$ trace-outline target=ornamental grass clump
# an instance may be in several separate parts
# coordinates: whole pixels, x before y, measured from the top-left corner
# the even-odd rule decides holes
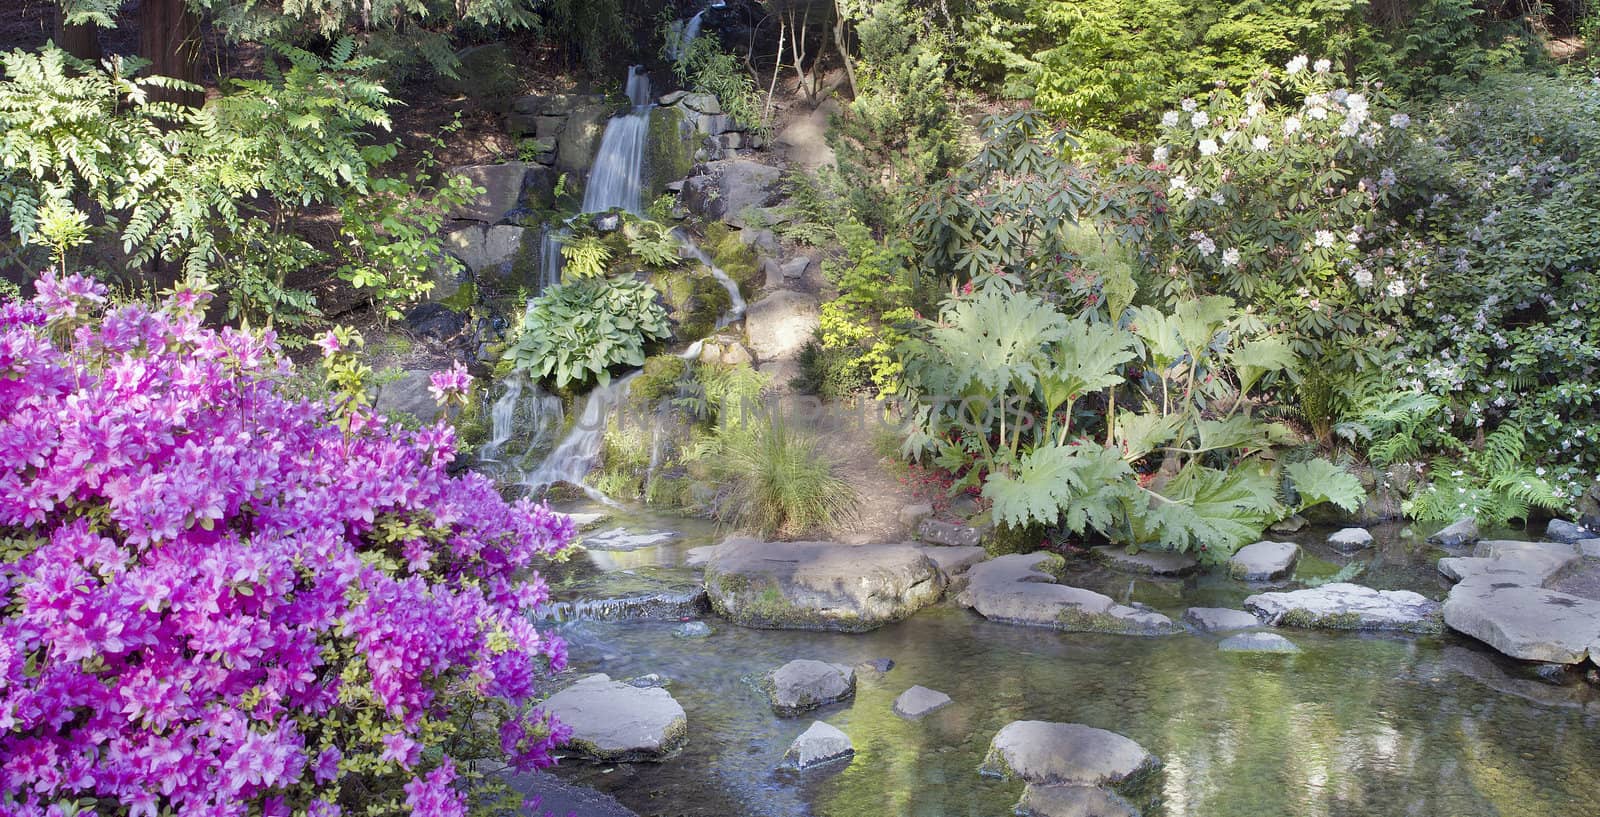
[[[203,296],[182,292],[160,306],[105,306],[104,288],[84,278],[44,275],[32,301],[0,304],[0,814],[339,815],[377,811],[432,815],[464,815],[471,729],[498,729],[484,741],[523,767],[546,765],[566,730],[533,706],[536,679],[565,665],[565,644],[534,629],[527,613],[548,598],[535,566],[565,549],[574,534],[570,520],[526,499],[509,505],[481,475],[448,476],[456,441],[447,424],[402,431],[361,405],[290,396],[290,366],[268,336],[202,327]]]

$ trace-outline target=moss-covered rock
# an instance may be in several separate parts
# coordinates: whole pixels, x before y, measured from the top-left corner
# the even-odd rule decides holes
[[[686,116],[683,110],[674,105],[657,109],[653,114],[650,123],[645,156],[641,192],[646,203],[665,191],[667,184],[688,176],[694,165],[693,157],[698,137],[692,120]]]
[[[751,300],[765,283],[765,277],[760,268],[760,258],[755,248],[740,239],[739,232],[721,223],[714,222],[707,225],[702,245],[714,263],[737,284],[742,296],[747,300]]]
[[[733,623],[746,627],[864,632],[907,617],[941,597],[947,580],[934,562],[916,548],[906,545],[851,546],[824,542],[762,542],[751,539],[730,539],[718,548],[716,555],[707,563],[705,581],[713,609]]]

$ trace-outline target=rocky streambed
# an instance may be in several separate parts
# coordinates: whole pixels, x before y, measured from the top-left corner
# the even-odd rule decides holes
[[[1246,554],[1245,564],[1209,570],[1107,553],[1066,559],[1038,554],[987,560],[961,547],[912,542],[893,548],[731,542],[696,522],[622,517],[602,527],[676,531],[676,538],[629,550],[593,550],[574,561],[575,579],[557,583],[557,599],[618,574],[702,575],[711,609],[688,634],[677,620],[570,621],[553,625],[573,644],[574,672],[592,692],[607,683],[613,703],[637,695],[646,710],[620,722],[659,724],[666,748],[599,762],[583,759],[580,744],[555,772],[565,781],[605,792],[639,815],[948,815],[1053,814],[1236,815],[1542,814],[1599,812],[1600,698],[1581,672],[1502,657],[1490,643],[1450,631],[1454,599],[1496,585],[1496,579],[1453,579],[1449,572],[1502,577],[1525,567],[1538,594],[1582,590],[1583,553],[1551,572],[1543,547],[1461,543],[1448,550],[1392,528],[1374,528],[1371,545],[1346,553],[1326,529],[1308,528]],[[1144,752],[1126,780],[1066,781],[996,773],[995,746],[1021,722],[1053,724],[1044,734],[1101,729]],[[801,629],[780,629],[785,608],[810,606]],[[1366,566],[1350,582],[1329,581],[1352,561]],[[1277,575],[1255,582],[1230,575]]]

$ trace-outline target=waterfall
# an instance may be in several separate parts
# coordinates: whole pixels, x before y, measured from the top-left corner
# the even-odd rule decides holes
[[[743,316],[746,310],[746,304],[737,284],[722,270],[713,263],[712,259],[689,238],[680,228],[674,232],[679,239],[686,254],[703,264],[728,292],[730,296],[730,309],[720,317],[716,325],[720,330]]]
[[[597,213],[619,208],[631,213],[641,212],[641,197],[640,193],[645,148],[648,135],[652,103],[649,79],[640,66],[631,66],[626,88],[627,94],[634,107],[630,112],[612,118],[604,130],[598,152],[588,180],[582,205],[583,213]]]
[[[698,36],[701,30],[703,16],[707,10],[701,10],[686,22],[675,25],[676,35],[676,41],[668,53],[673,61],[681,60],[687,53],[690,46]]]
[[[490,406],[490,439],[477,451],[477,462],[483,466],[497,466],[491,470],[505,477],[515,478],[523,462],[553,445],[564,421],[564,411],[561,399],[528,382],[524,374],[520,372],[504,381],[504,391]],[[507,450],[514,441],[518,447]]]
[[[570,235],[570,231],[564,228],[549,227],[545,230],[541,237],[539,276],[538,286],[541,291],[560,283],[562,269],[564,260],[561,250],[565,238]]]
[[[618,504],[598,491],[584,485],[583,479],[597,462],[607,424],[612,412],[626,401],[630,384],[639,373],[637,371],[625,377],[613,379],[607,384],[592,390],[581,413],[568,436],[552,451],[538,467],[524,478],[523,484],[536,491],[559,482],[566,482],[581,488],[592,498],[605,504],[614,506]]]
[[[525,378],[519,371],[505,382],[505,392],[491,406],[491,437],[479,450],[479,460],[497,462],[501,451],[514,432],[513,423],[516,406],[524,387]]]

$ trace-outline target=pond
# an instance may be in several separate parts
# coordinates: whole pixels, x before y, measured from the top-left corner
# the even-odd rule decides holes
[[[950,817],[1010,815],[1023,784],[980,778],[976,771],[994,733],[1013,719],[1079,722],[1128,735],[1162,759],[1160,802],[1147,817],[1478,815],[1600,814],[1600,701],[1583,682],[1554,685],[1462,638],[1284,631],[1303,651],[1290,655],[1220,653],[1217,636],[1198,634],[1154,638],[1068,633],[993,623],[947,600],[903,622],[861,635],[744,629],[710,618],[716,634],[700,641],[673,638],[671,621],[578,621],[557,626],[571,642],[574,670],[627,678],[657,672],[687,712],[690,738],[682,753],[659,764],[591,764],[570,758],[557,770],[561,776],[610,793],[643,816],[860,817],[871,815]],[[776,718],[750,679],[797,657],[853,664],[884,657],[896,663],[885,675],[860,674],[855,700],[792,719]],[[1251,588],[1216,576],[1164,583],[1088,567],[1065,581],[1150,605],[1177,619],[1189,605],[1238,605]],[[626,553],[590,552],[576,565],[582,573],[659,568],[682,570],[688,549],[715,541],[715,532],[697,521],[630,515],[621,521],[637,531],[675,529],[679,538]],[[1377,529],[1379,546],[1359,557],[1373,564],[1358,581],[1383,589],[1404,588],[1443,597],[1432,562],[1443,553],[1396,529]],[[857,750],[853,761],[796,775],[775,771],[787,746],[817,718],[849,733]],[[955,703],[915,723],[892,714],[892,700],[915,683],[948,693]],[[1308,547],[1307,571],[1332,571],[1348,559],[1316,545],[1327,533],[1313,529],[1296,538]]]

